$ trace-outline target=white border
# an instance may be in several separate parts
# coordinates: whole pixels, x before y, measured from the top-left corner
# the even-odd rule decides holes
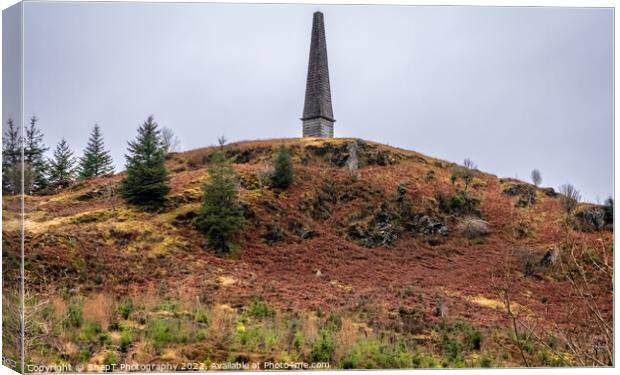
[[[231,1],[232,0],[209,1],[154,0],[131,0],[137,2],[158,2],[181,3],[204,2],[232,3],[277,4],[287,3],[292,4],[333,4],[350,5],[354,4],[373,5],[437,5],[490,6],[529,6],[588,7],[607,7],[614,8],[614,20],[615,22],[615,9],[617,1],[611,0],[506,0],[501,1],[493,0],[477,0],[473,1],[461,0],[449,0],[445,1],[429,0],[423,1],[409,0],[405,1],[359,0],[339,0],[335,1],[323,0],[305,1],[295,0],[281,1],[259,0]],[[608,368],[559,368],[557,369],[474,369],[452,370],[467,374],[487,374],[491,373],[510,374],[526,373],[531,374],[580,374],[593,372],[607,374],[615,373],[616,369]],[[619,177],[616,170],[620,156],[615,153],[615,148],[619,135],[615,131],[615,114],[618,104],[615,92],[618,82],[618,78],[615,72],[618,66],[618,61],[616,57],[616,44],[619,34],[614,22],[614,197],[616,197],[615,188],[618,184]],[[369,373],[387,373],[395,375],[409,374],[413,371],[417,373],[427,373],[447,370],[378,370]],[[3,10],[19,2],[15,0],[0,0],[0,6]],[[0,375],[16,373],[0,365]],[[341,371],[322,371],[320,373],[332,375],[342,373]],[[614,311],[618,311],[618,299],[614,294]],[[63,0],[64,2],[79,1],[97,2],[97,0]],[[615,343],[618,343],[618,330],[615,328]],[[615,363],[618,363],[618,351],[615,347]],[[617,241],[617,232],[614,232],[614,245]],[[124,2],[120,0],[108,0],[104,2]],[[0,16],[0,40],[1,38],[2,22]],[[618,290],[614,276],[614,291]],[[241,374],[244,372],[226,372],[230,374]],[[351,373],[360,373],[362,370],[352,370]],[[0,87],[2,82],[2,75],[0,71]],[[44,0],[26,0],[26,2],[39,1]],[[2,56],[0,47],[0,61]],[[298,374],[302,371],[293,371]],[[2,109],[0,102],[0,114]],[[614,315],[614,323],[617,321]],[[614,265],[616,260],[614,256]]]

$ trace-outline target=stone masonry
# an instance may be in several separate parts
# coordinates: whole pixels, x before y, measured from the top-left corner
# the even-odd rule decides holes
[[[323,13],[316,11],[313,16],[311,43],[309,57],[306,91],[302,123],[303,137],[326,137],[333,138],[334,119],[332,109],[331,96],[325,35]]]

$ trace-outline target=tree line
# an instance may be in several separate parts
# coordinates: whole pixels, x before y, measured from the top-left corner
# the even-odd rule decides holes
[[[7,128],[3,136],[3,158],[2,173],[3,179],[2,188],[3,194],[13,195],[22,192],[22,181],[24,194],[28,195],[53,192],[66,187],[71,183],[77,180],[83,180],[106,175],[113,173],[115,169],[110,151],[105,148],[101,127],[97,124],[93,125],[88,142],[81,157],[75,157],[67,141],[63,138],[55,147],[52,157],[46,159],[45,154],[50,148],[43,142],[44,134],[38,126],[39,119],[33,115],[21,134],[13,119],[9,118],[7,122]],[[180,142],[171,129],[165,127],[162,131],[162,146],[167,153],[178,148]]]
[[[74,181],[87,179],[114,173],[114,166],[109,151],[105,148],[100,127],[96,124],[92,129],[89,140],[82,157],[77,160],[64,138],[58,143],[51,158],[45,158],[44,154],[48,149],[43,142],[43,134],[37,126],[38,119],[33,116],[22,138],[12,119],[8,120],[3,140],[3,192],[7,194],[17,194],[21,192],[22,168],[23,172],[24,194],[31,194],[66,188]],[[168,127],[160,129],[151,114],[138,129],[136,138],[128,142],[126,158],[126,174],[119,184],[118,190],[127,203],[151,211],[165,209],[167,196],[170,191],[169,172],[165,164],[167,154],[178,147],[180,141]],[[243,208],[238,195],[238,180],[230,160],[224,151],[226,140],[222,136],[218,141],[220,148],[210,156],[209,178],[203,186],[202,206],[198,214],[196,225],[207,237],[209,247],[221,253],[231,253],[235,248],[235,239],[242,229],[245,221]],[[273,163],[260,171],[261,188],[265,185],[280,191],[288,189],[293,183],[294,171],[290,153],[283,145],[276,153]]]
[[[45,144],[43,140],[44,135],[38,126],[38,120],[37,116],[32,116],[28,125],[24,127],[23,135],[20,133],[12,118],[8,118],[6,130],[3,137],[3,182],[2,186],[3,194],[17,194],[21,192],[23,182],[23,192],[28,195],[52,191],[66,187],[76,179],[82,180],[109,174],[114,171],[114,165],[109,151],[105,149],[100,127],[95,124],[90,134],[88,143],[81,157],[76,158],[64,137],[55,147],[52,158],[46,158],[45,153],[50,149]]]

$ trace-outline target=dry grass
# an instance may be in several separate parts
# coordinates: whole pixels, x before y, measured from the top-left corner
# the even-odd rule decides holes
[[[211,314],[211,323],[209,329],[209,336],[217,347],[222,348],[226,347],[230,344],[235,332],[237,317],[236,311],[229,306],[224,304],[225,305],[218,305],[213,307]]]
[[[342,320],[342,326],[336,337],[336,344],[335,358],[339,361],[350,351],[358,340],[362,337],[361,332],[365,332],[361,328],[359,323],[357,323],[350,319],[346,318]]]
[[[116,309],[116,305],[113,299],[109,296],[102,293],[99,293],[88,296],[84,301],[83,306],[83,319],[87,321],[99,323],[102,329],[106,330],[115,314]]]

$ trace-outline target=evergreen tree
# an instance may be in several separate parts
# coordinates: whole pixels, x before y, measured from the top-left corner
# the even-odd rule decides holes
[[[109,151],[105,150],[102,136],[99,125],[95,124],[90,136],[89,141],[84,151],[84,155],[80,158],[79,165],[79,179],[85,179],[108,174],[114,171],[113,163]]]
[[[29,170],[23,172],[32,178],[24,180],[24,188],[26,194],[31,194],[46,187],[47,183],[46,175],[47,171],[47,165],[43,154],[49,149],[43,144],[43,134],[37,127],[38,118],[34,114],[31,118],[29,126],[26,127],[25,132],[24,148],[23,152],[24,156],[24,168]]]
[[[272,177],[272,186],[279,189],[287,189],[292,184],[293,180],[293,167],[290,153],[285,147],[280,147],[275,160],[274,173]]]
[[[612,197],[610,196],[605,202],[603,207],[604,211],[604,219],[607,224],[609,224],[613,225],[614,219],[613,220],[614,214],[614,201]]]
[[[243,211],[238,199],[237,180],[234,172],[229,162],[225,157],[223,151],[218,151],[212,158],[213,163],[209,170],[209,179],[203,186],[203,203],[198,219],[198,227],[208,236],[208,245],[219,252],[230,253],[235,247],[234,239],[242,229],[244,220]]]
[[[70,182],[74,179],[76,161],[71,150],[70,149],[68,144],[64,138],[63,138],[56,147],[53,158],[48,161],[48,181],[52,186],[60,188],[68,186]]]
[[[147,120],[138,129],[138,135],[135,141],[130,141],[128,147],[129,155],[126,155],[126,164],[127,174],[121,183],[121,192],[123,196],[129,203],[139,205],[155,207],[163,203],[166,195],[170,189],[168,182],[168,172],[165,166],[165,152],[163,148],[157,124],[154,121],[153,116],[149,116]]]
[[[8,194],[18,194],[21,190],[21,160],[22,138],[19,134],[19,129],[14,123],[13,119],[9,118],[7,122],[7,128],[3,135],[2,162],[2,185],[3,193]]]

